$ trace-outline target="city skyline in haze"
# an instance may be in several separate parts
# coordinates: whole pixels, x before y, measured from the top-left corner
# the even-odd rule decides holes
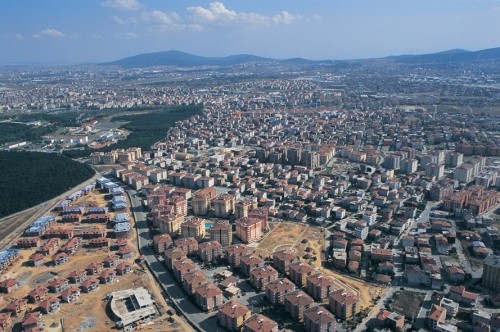
[[[70,64],[111,61],[137,54],[170,50],[177,50],[204,56],[224,56],[243,53],[274,58],[287,58],[300,57],[314,60],[372,58],[392,55],[432,53],[456,48],[476,50],[500,46],[500,0],[467,0],[417,1],[395,0],[367,1],[356,0],[350,1],[315,0],[310,1],[280,0],[225,1],[91,0],[86,1],[44,0],[24,0],[20,1],[5,1],[0,4],[0,18],[2,25],[0,32],[0,64],[25,63]]]

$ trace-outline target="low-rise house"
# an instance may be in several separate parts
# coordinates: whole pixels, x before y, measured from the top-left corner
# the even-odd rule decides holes
[[[99,288],[99,280],[95,277],[90,277],[82,282],[81,283],[81,288],[83,292],[89,293],[95,291]]]
[[[87,247],[92,248],[98,248],[109,247],[110,241],[109,239],[104,237],[99,237],[101,238],[93,238],[88,240],[87,243]]]
[[[446,319],[446,309],[440,306],[436,305],[432,305],[430,312],[427,318],[428,323],[428,327],[432,329],[433,330],[437,330],[438,326],[439,325],[444,324]]]
[[[75,253],[81,246],[82,242],[82,238],[78,237],[73,237],[65,244],[61,247],[59,251],[62,252],[66,253],[67,255],[71,255]]]
[[[37,286],[29,292],[27,297],[28,297],[29,302],[33,303],[37,303],[46,299],[49,291],[47,287]]]
[[[71,286],[71,287],[61,293],[61,300],[67,303],[71,303],[77,301],[80,297],[80,290],[79,288],[75,286]]]
[[[45,257],[43,254],[39,253],[34,253],[29,257],[28,262],[29,265],[34,267],[41,266],[45,264]]]
[[[29,312],[25,314],[21,322],[22,330],[25,331],[29,331],[33,329],[40,328],[43,324],[42,313],[38,311],[32,311],[34,312]]]
[[[28,307],[28,302],[26,299],[20,298],[14,298],[4,309],[5,312],[10,312],[13,316],[17,316],[26,311]]]
[[[69,258],[68,254],[64,252],[62,252],[55,254],[52,258],[52,263],[56,266],[62,265],[68,262]]]
[[[17,282],[16,280],[12,278],[8,278],[0,282],[0,292],[2,293],[9,294],[13,292],[18,287]]]
[[[128,246],[124,246],[119,249],[118,254],[121,259],[128,259],[132,258],[132,251],[130,247]]]
[[[86,279],[87,277],[87,271],[82,269],[78,269],[71,272],[68,278],[70,282],[76,284],[76,283],[80,283]]]
[[[12,321],[11,313],[7,312],[3,313],[0,313],[0,330],[5,331],[7,331],[11,326],[13,322]]]
[[[39,237],[22,237],[24,238],[20,238],[17,242],[17,247],[23,249],[35,248],[39,246],[41,241]]]
[[[56,252],[60,242],[60,239],[58,238],[51,238],[44,244],[41,247],[37,248],[36,252],[42,254],[46,256],[51,255]]]
[[[42,301],[39,305],[40,308],[43,314],[48,314],[54,313],[60,310],[60,303],[59,299],[55,298],[50,298]]]
[[[104,267],[116,267],[119,263],[120,262],[120,258],[118,255],[114,254],[110,254],[105,257],[102,262]]]
[[[118,275],[124,275],[132,272],[133,270],[133,266],[130,262],[126,261],[124,261],[122,262],[116,266],[116,269],[115,269]]]
[[[116,278],[116,273],[115,271],[110,269],[106,269],[101,272],[99,276],[99,279],[101,283],[105,284],[113,282]]]
[[[69,284],[68,279],[60,277],[56,277],[49,282],[48,287],[51,293],[59,293],[69,288]]]
[[[87,275],[98,275],[102,272],[103,268],[103,264],[100,262],[93,262],[89,264],[89,265],[86,269]]]
[[[451,286],[450,289],[449,295],[448,295],[450,299],[455,301],[463,305],[472,307],[476,305],[478,300],[478,294],[467,291],[464,286]]]
[[[73,237],[73,231],[72,229],[64,228],[51,228],[45,232],[44,237],[50,239],[50,238],[69,239]]]

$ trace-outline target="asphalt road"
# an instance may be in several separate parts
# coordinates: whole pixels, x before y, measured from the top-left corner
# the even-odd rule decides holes
[[[140,200],[136,195],[136,191],[129,188],[125,187],[132,204],[131,208],[135,218],[138,235],[138,243],[140,251],[144,255],[148,265],[168,297],[173,302],[173,306],[178,310],[178,313],[182,314],[195,329],[201,331],[225,331],[217,325],[216,312],[206,313],[198,308],[187,296],[162,262],[158,260],[151,245],[152,240],[146,218],[147,214],[144,210]]]

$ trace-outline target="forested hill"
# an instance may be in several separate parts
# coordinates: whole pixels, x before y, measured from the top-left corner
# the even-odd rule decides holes
[[[25,209],[34,206],[59,195],[85,181],[92,177],[96,173],[90,166],[74,161],[67,157],[57,154],[52,154],[32,152],[20,152],[0,151],[0,217],[8,215]]]

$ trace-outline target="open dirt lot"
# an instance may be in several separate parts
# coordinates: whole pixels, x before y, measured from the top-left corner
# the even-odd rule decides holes
[[[404,291],[398,292],[393,297],[394,301],[391,306],[391,309],[400,313],[404,315],[409,318],[412,317],[417,317],[423,301],[425,297],[424,294],[408,291]]]
[[[160,314],[151,323],[138,327],[142,330],[161,331],[187,331],[191,330],[185,322],[174,314],[169,322],[167,312],[174,313],[167,305],[160,289],[155,280],[141,264],[135,263],[135,259],[139,257],[137,246],[136,228],[132,227],[127,242],[132,254],[128,261],[133,262],[133,272],[124,276],[118,276],[114,282],[107,284],[101,284],[99,290],[93,293],[82,293],[77,303],[61,303],[61,310],[51,315],[43,315],[44,327],[49,332],[62,331],[60,321],[64,318],[64,331],[107,331],[112,330],[115,324],[106,312],[106,294],[114,291],[127,289],[142,286],[149,290],[155,299]],[[1,273],[0,280],[11,278],[16,279],[19,286],[10,294],[3,294],[3,300],[2,307],[13,299],[26,297],[29,292],[36,286],[42,286],[47,287],[49,281],[56,276],[66,278],[73,270],[84,269],[92,262],[100,262],[113,251],[116,240],[111,238],[111,248],[99,249],[89,249],[82,247],[75,254],[70,255],[68,263],[58,266],[54,266],[49,262],[50,256],[45,259],[47,264],[37,267],[28,266],[26,262],[31,254],[35,253],[35,249],[22,250],[20,259],[15,262],[8,270]],[[109,206],[109,200],[105,194],[96,191],[78,199],[73,205],[98,206]],[[50,227],[64,228],[107,227],[102,224],[63,223],[57,222]],[[39,303],[28,304],[30,310],[37,310]],[[14,322],[20,322],[22,316],[14,318]],[[130,214],[132,226],[134,224],[133,214]],[[113,218],[115,213],[111,212],[109,217]],[[56,293],[49,296],[56,297],[60,295]],[[67,240],[62,240],[60,245],[65,244]],[[50,214],[57,216],[57,213],[50,212]],[[10,240],[15,241],[16,237]]]
[[[291,248],[296,251],[298,255],[302,257],[306,254],[305,249],[308,247],[314,250],[317,256],[318,261],[325,243],[324,238],[324,230],[319,228],[312,227],[304,224],[289,222],[280,222],[272,228],[270,232],[265,235],[263,239],[256,248],[256,252],[264,257],[272,257],[272,254],[276,251]],[[300,242],[304,239],[308,239],[306,243]],[[312,254],[312,250],[308,253]]]
[[[322,267],[323,255],[325,240],[324,230],[322,228],[314,227],[305,224],[290,222],[280,222],[268,233],[258,245],[255,250],[259,254],[264,257],[272,257],[273,252],[289,248],[295,251],[297,255],[317,268],[321,272],[333,278],[337,283],[339,287],[345,288],[358,295],[361,300],[361,307],[366,308],[372,306],[372,299],[382,295],[386,292],[386,288],[377,285],[365,283],[361,281],[328,269]],[[308,254],[317,259],[304,259],[305,254]],[[307,242],[303,243],[304,238]],[[309,247],[309,251],[305,250]]]

